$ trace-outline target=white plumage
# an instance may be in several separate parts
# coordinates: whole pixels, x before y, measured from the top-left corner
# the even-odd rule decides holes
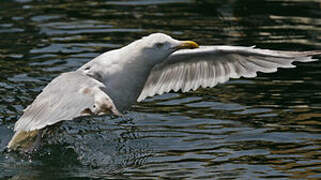
[[[200,46],[199,48],[195,49],[184,50],[178,51],[172,54],[165,60],[161,63],[154,66],[150,74],[142,92],[138,99],[138,103],[148,97],[158,94],[163,94],[172,90],[176,92],[180,90],[184,92],[195,90],[200,87],[213,87],[219,83],[223,83],[227,81],[231,78],[249,77],[256,77],[258,72],[262,72],[267,73],[276,72],[278,68],[292,68],[296,66],[291,63],[295,61],[304,62],[316,61],[310,56],[320,54],[320,51],[291,52],[287,51],[277,51],[258,49],[251,47],[225,46]]]

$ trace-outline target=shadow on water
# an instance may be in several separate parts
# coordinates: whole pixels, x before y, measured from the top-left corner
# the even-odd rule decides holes
[[[321,116],[320,61],[307,64],[298,63],[296,69],[281,70],[272,74],[259,74],[258,78],[234,80],[210,89],[202,89],[184,94],[178,93],[171,93],[151,98],[142,103],[136,104],[125,118],[113,119],[107,116],[95,117],[85,117],[63,123],[44,138],[44,146],[33,154],[0,153],[0,179],[112,178],[117,179],[165,178],[190,179],[259,179],[272,178],[279,179],[298,178],[320,179],[321,170],[320,151],[321,147],[320,120]],[[30,0],[5,0],[0,2],[0,151],[5,148],[13,133],[12,129],[16,120],[21,116],[23,110],[50,80],[64,72],[73,70],[105,51],[120,47],[151,32],[165,32],[179,39],[192,39],[201,44],[256,45],[261,48],[293,50],[306,50],[321,49],[321,2],[317,0],[278,1],[264,0],[259,2],[252,0],[161,0],[108,1],[102,0],[67,1],[49,0],[42,1]]]

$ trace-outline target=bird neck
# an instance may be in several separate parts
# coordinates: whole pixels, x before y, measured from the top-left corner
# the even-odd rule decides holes
[[[135,103],[141,92],[150,73],[150,72],[154,65],[147,56],[142,55],[134,46],[128,47],[128,46],[106,55],[101,61],[103,63],[97,63],[98,67],[93,69],[99,70],[100,76],[101,76],[106,87],[106,92],[111,98],[119,111],[123,111],[129,109],[131,105]]]

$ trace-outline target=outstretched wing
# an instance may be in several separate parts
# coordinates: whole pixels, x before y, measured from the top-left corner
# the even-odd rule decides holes
[[[105,87],[102,83],[81,73],[82,72],[74,72],[64,73],[50,82],[30,105],[25,109],[24,113],[15,125],[15,131],[30,131],[37,130],[64,120],[71,120],[74,118],[85,115],[96,114],[103,114],[109,111],[116,115],[120,115],[110,98],[101,89]]]
[[[291,63],[295,61],[306,62],[315,61],[310,57],[313,55],[320,55],[321,51],[307,51],[301,52],[283,51],[279,51],[259,49],[252,47],[224,46],[201,46],[201,48],[178,51],[169,56],[165,61],[153,68],[137,101],[139,102],[143,100],[147,97],[165,93],[172,90],[176,92],[180,90],[183,92],[194,90],[200,87],[213,87],[217,84],[227,82],[230,78],[251,77],[256,77],[258,71],[266,73],[272,72],[276,72],[278,67],[285,68],[291,68],[296,66]]]

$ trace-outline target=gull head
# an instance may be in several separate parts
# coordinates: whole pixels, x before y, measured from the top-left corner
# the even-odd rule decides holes
[[[134,47],[140,50],[141,54],[144,55],[144,59],[148,59],[154,63],[155,64],[159,63],[166,59],[169,55],[178,50],[183,49],[189,49],[198,48],[199,46],[198,44],[192,41],[181,41],[174,39],[168,35],[161,33],[153,33],[152,35],[146,36],[139,40],[134,43]]]

